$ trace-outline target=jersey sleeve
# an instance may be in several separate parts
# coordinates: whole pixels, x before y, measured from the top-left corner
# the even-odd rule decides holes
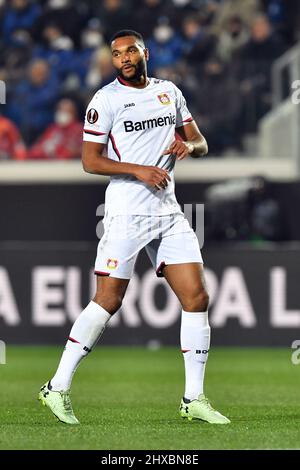
[[[97,143],[101,143],[106,144],[108,140],[110,130],[111,130],[113,121],[112,112],[108,102],[107,98],[102,90],[99,90],[94,96],[90,102],[88,106],[86,111],[83,135],[83,140]]]
[[[174,85],[175,89],[176,103],[176,128],[181,127],[190,122],[194,120],[190,113],[187,106],[186,101],[181,91]]]

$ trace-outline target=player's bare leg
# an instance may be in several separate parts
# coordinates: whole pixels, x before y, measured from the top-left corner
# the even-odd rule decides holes
[[[118,311],[121,306],[124,297],[130,280],[128,279],[121,279],[108,276],[103,276],[97,275],[97,287],[95,296],[93,300],[112,315]]]
[[[91,351],[98,341],[103,333],[108,322],[113,314],[119,310],[130,279],[119,279],[107,276],[97,276],[97,288],[95,297],[88,305],[79,316],[72,327],[71,331],[57,370],[53,378],[42,387],[39,396],[39,398],[44,405],[48,406],[58,419],[68,424],[78,424],[72,408],[69,393],[73,376],[82,359]]]
[[[203,389],[206,361],[207,361],[210,344],[210,328],[208,320],[208,311],[209,297],[207,291],[204,275],[203,265],[200,263],[184,263],[164,266],[163,273],[167,281],[179,300],[182,306],[181,330],[180,334],[181,346],[184,358],[185,370],[185,392],[180,407],[180,413],[182,417],[186,417],[190,419],[196,418],[216,424],[226,424],[230,422],[228,419],[212,408],[205,396]]]

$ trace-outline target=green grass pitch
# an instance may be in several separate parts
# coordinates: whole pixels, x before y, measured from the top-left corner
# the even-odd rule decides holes
[[[205,449],[299,449],[300,405],[300,366],[291,364],[291,349],[261,349],[215,348],[211,351],[206,374],[206,393],[214,406],[232,420],[232,424],[224,426],[210,425],[196,420],[189,422],[179,417],[178,408],[184,385],[183,358],[177,348],[164,348],[154,351],[141,348],[126,348],[98,347],[80,366],[73,381],[72,398],[75,413],[82,424],[76,427],[70,427],[56,421],[48,409],[42,407],[36,398],[40,387],[54,372],[62,349],[57,347],[7,347],[7,365],[0,365],[0,449],[98,449],[107,450],[142,449],[146,450],[155,449],[171,450],[180,449],[196,450]]]

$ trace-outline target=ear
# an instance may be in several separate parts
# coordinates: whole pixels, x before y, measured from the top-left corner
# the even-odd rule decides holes
[[[147,62],[149,59],[149,49],[145,48],[144,51],[144,55]]]

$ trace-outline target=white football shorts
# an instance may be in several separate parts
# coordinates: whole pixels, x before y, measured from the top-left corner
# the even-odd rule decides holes
[[[135,262],[139,252],[145,247],[147,253],[158,277],[163,277],[163,267],[170,264],[175,264],[193,262],[203,263],[202,257],[197,237],[183,213],[177,213],[161,216],[145,215],[115,215],[111,216],[107,213],[103,219],[104,233],[98,245],[95,267],[95,274],[125,279],[130,279],[133,273]]]

